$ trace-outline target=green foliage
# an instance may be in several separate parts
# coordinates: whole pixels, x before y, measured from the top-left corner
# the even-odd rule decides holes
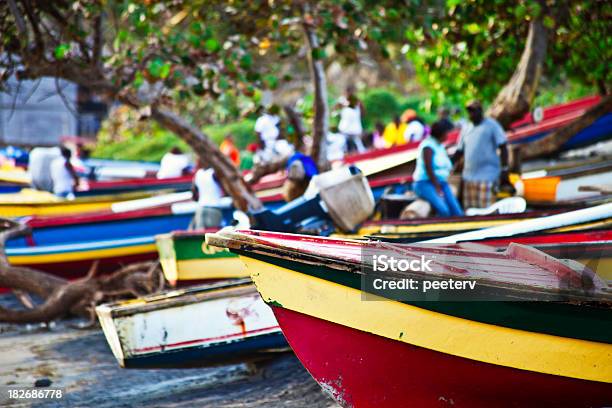
[[[96,146],[92,153],[92,157],[121,160],[130,160],[158,162],[164,154],[177,145],[184,151],[189,151],[188,147],[183,141],[167,130],[155,127],[148,132],[138,133],[127,132],[119,139],[111,139],[101,132]]]
[[[395,115],[401,114],[398,99],[394,94],[386,90],[379,89],[367,91],[363,97],[363,102],[366,114],[362,121],[365,129],[373,129],[377,121],[385,124],[391,121]]]
[[[610,21],[612,17],[612,3],[604,0],[585,0],[570,2],[543,2],[532,0],[518,2],[479,0],[466,1],[447,0],[443,12],[420,16],[405,30],[405,43],[402,50],[414,64],[419,81],[430,90],[433,103],[443,102],[461,106],[465,101],[476,97],[486,102],[492,101],[511,76],[520,58],[527,36],[530,21],[539,17],[549,32],[549,39],[545,75],[553,87],[566,78],[590,86],[597,83],[601,87],[612,82],[609,62],[612,58],[612,37]]]
[[[546,83],[541,86],[534,102],[534,106],[541,106],[543,107],[568,102],[577,99],[595,94],[596,90],[593,86],[582,84],[584,83],[568,80],[564,80],[554,84],[548,84]]]
[[[254,120],[246,119],[237,122],[223,125],[219,125],[205,126],[204,131],[219,145],[227,133],[228,134],[232,134],[236,145],[239,150],[243,150],[251,143],[255,142],[257,139],[254,129]]]
[[[428,102],[429,99],[427,95],[401,95],[396,92],[382,88],[374,88],[363,93],[362,98],[366,114],[363,120],[364,129],[368,131],[373,131],[377,121],[386,124],[392,121],[396,115],[401,115],[406,109],[412,109],[416,111],[420,117],[429,123],[435,120],[435,115],[429,107]]]
[[[111,112],[110,117],[105,122],[98,136],[98,142],[92,154],[95,157],[102,158],[128,160],[159,161],[163,155],[173,147],[177,146],[185,151],[190,151],[189,147],[180,139],[169,131],[162,128],[154,122],[146,121],[140,121],[135,111],[122,107]],[[255,135],[253,131],[254,121],[248,119],[225,125],[205,126],[204,131],[215,143],[220,144],[226,134],[231,133],[239,149],[244,149],[247,145],[255,140]]]

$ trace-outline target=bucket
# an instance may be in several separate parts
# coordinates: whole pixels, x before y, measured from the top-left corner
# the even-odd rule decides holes
[[[319,194],[325,205],[330,216],[337,227],[345,232],[350,232],[355,230],[360,224],[371,216],[375,207],[375,203],[372,191],[365,176],[360,172],[355,174],[351,174],[344,177],[337,183],[327,183],[319,189]]]

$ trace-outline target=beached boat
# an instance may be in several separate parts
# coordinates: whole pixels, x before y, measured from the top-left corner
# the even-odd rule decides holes
[[[47,272],[68,279],[73,279],[85,276],[94,262],[98,261],[98,272],[103,273],[112,272],[130,263],[157,259],[157,252],[153,236],[139,236],[126,238],[63,244],[54,244],[29,247],[7,248],[6,253],[9,262],[16,266],[27,266]]]
[[[595,191],[581,191],[580,187],[587,186],[600,185],[612,179],[612,161],[603,161],[554,170],[542,170],[523,173],[520,178],[514,184],[517,190],[517,194],[523,197],[532,205],[543,204],[555,204],[596,197],[601,194]]]
[[[112,194],[116,194],[128,192],[157,192],[162,191],[166,192],[177,191],[188,191],[191,187],[193,179],[193,174],[179,177],[162,179],[154,177],[149,177],[141,179],[130,179],[102,181],[88,181],[86,188],[78,190],[75,194],[78,197],[83,197],[95,195]]]
[[[181,195],[118,203],[113,205],[114,210],[68,216],[40,217],[31,218],[25,221],[32,231],[29,235],[9,239],[6,244],[6,253],[10,262],[15,265],[25,265],[40,269],[70,279],[84,276],[95,260],[99,260],[98,269],[101,273],[111,272],[128,263],[147,260],[157,259],[154,235],[187,228],[193,216],[194,205],[180,202],[159,207],[129,210],[159,200],[181,199]]]
[[[261,299],[249,278],[237,281],[217,283],[168,292],[132,300],[97,306],[96,312],[109,345],[120,365],[125,368],[166,368],[197,367],[263,358],[267,353],[287,350],[288,346],[271,311]]]
[[[286,338],[299,359],[318,383],[344,407],[466,406],[473,407],[508,406],[604,406],[609,403],[612,391],[612,297],[606,284],[588,269],[570,262],[563,262],[528,247],[513,244],[504,252],[450,248],[440,245],[399,246],[395,244],[346,240],[253,231],[223,231],[208,236],[209,244],[230,248],[244,260],[262,297],[273,310]],[[434,261],[430,272],[372,272],[372,262],[367,253],[385,253],[411,260],[428,257]],[[381,290],[376,279],[406,282],[409,277],[417,283],[415,290]],[[447,286],[460,280],[460,289],[436,290],[429,298],[422,291],[436,282]],[[474,292],[467,291],[466,282],[473,282]]]
[[[507,133],[509,144],[522,145],[541,138],[571,123],[600,101],[600,96],[592,96],[561,104],[554,105],[541,109],[541,120],[535,121],[532,113],[527,114],[520,120],[513,123]],[[404,176],[412,173],[419,142],[348,155],[343,158],[342,163],[356,165],[368,178],[374,175],[380,177]],[[612,114],[608,114],[574,136],[558,148],[561,152],[578,147],[591,144],[612,137]],[[285,179],[285,174],[281,172],[267,176],[254,187],[270,189],[280,188]],[[449,147],[458,143],[459,131],[453,131],[448,135],[446,143]]]
[[[205,241],[205,233],[217,232],[217,228],[197,231],[180,231],[156,236],[156,242],[160,261],[166,280],[172,285],[186,286],[213,280],[249,277],[244,265],[235,254],[224,248],[220,248],[207,245]]]
[[[111,208],[112,204],[117,202],[142,198],[152,196],[151,192],[132,192],[113,195],[104,195],[78,198],[71,200],[60,198],[48,192],[25,189],[17,193],[4,194],[0,195],[0,217],[20,217],[38,215],[61,215],[97,211],[107,210]]]
[[[152,236],[163,233],[187,228],[193,216],[193,212],[189,211],[183,212],[180,206],[170,205],[161,207],[121,212],[108,211],[80,214],[69,216],[35,217],[24,220],[31,230],[27,236],[9,239],[6,244],[6,248],[31,248],[41,246],[90,242],[142,236]]]
[[[165,277],[172,285],[183,286],[196,284],[210,280],[236,278],[248,276],[248,272],[237,256],[226,249],[207,245],[204,235],[215,230],[200,230],[198,231],[178,231],[157,236],[156,240],[160,259]],[[566,258],[570,258],[587,265],[603,278],[612,280],[612,253],[610,249],[612,241],[612,218],[590,222],[585,222],[532,234],[520,234],[506,239],[471,240],[480,244],[489,245],[500,248],[512,242],[529,244],[551,255],[566,254]],[[414,220],[389,220],[368,222],[355,234],[334,234],[334,237],[342,237],[356,239],[370,238],[387,242],[408,243],[416,242],[456,233],[519,222],[556,213],[558,212],[531,212],[531,213],[466,217],[433,218]]]
[[[215,230],[199,230],[195,231],[178,231],[167,234],[157,235],[156,240],[160,260],[165,277],[172,285],[183,286],[201,283],[209,280],[248,277],[248,272],[237,256],[226,249],[209,246],[205,241],[205,233],[217,232]],[[391,239],[400,237],[405,241],[409,239],[416,240],[421,240],[457,232],[466,231],[519,221],[543,214],[542,212],[534,214],[518,214],[514,217],[510,216],[480,216],[457,220],[451,218],[438,221],[434,219],[408,220],[404,222],[399,220],[389,220],[368,222],[355,234],[349,237],[358,238],[370,235],[380,239]]]

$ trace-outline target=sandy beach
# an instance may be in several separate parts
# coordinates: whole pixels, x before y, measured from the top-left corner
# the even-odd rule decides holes
[[[136,406],[215,407],[335,407],[333,400],[323,393],[292,353],[281,353],[256,364],[241,364],[219,367],[195,369],[147,370],[125,370],[118,366],[100,329],[78,329],[70,326],[72,322],[64,321],[49,327],[0,325],[0,384],[4,387],[32,387],[36,380],[49,379],[52,387],[64,388],[65,398],[60,401],[25,401],[7,400],[4,389],[0,405],[11,407],[132,407]]]

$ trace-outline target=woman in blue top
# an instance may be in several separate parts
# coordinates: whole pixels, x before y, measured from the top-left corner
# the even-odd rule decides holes
[[[420,143],[418,153],[416,167],[413,175],[414,183],[414,191],[419,197],[429,202],[436,211],[439,216],[459,216],[463,215],[462,208],[453,194],[447,182],[449,176],[452,169],[452,163],[442,143],[446,137],[447,132],[450,130],[446,124],[442,122],[437,122],[432,125],[430,136]]]

